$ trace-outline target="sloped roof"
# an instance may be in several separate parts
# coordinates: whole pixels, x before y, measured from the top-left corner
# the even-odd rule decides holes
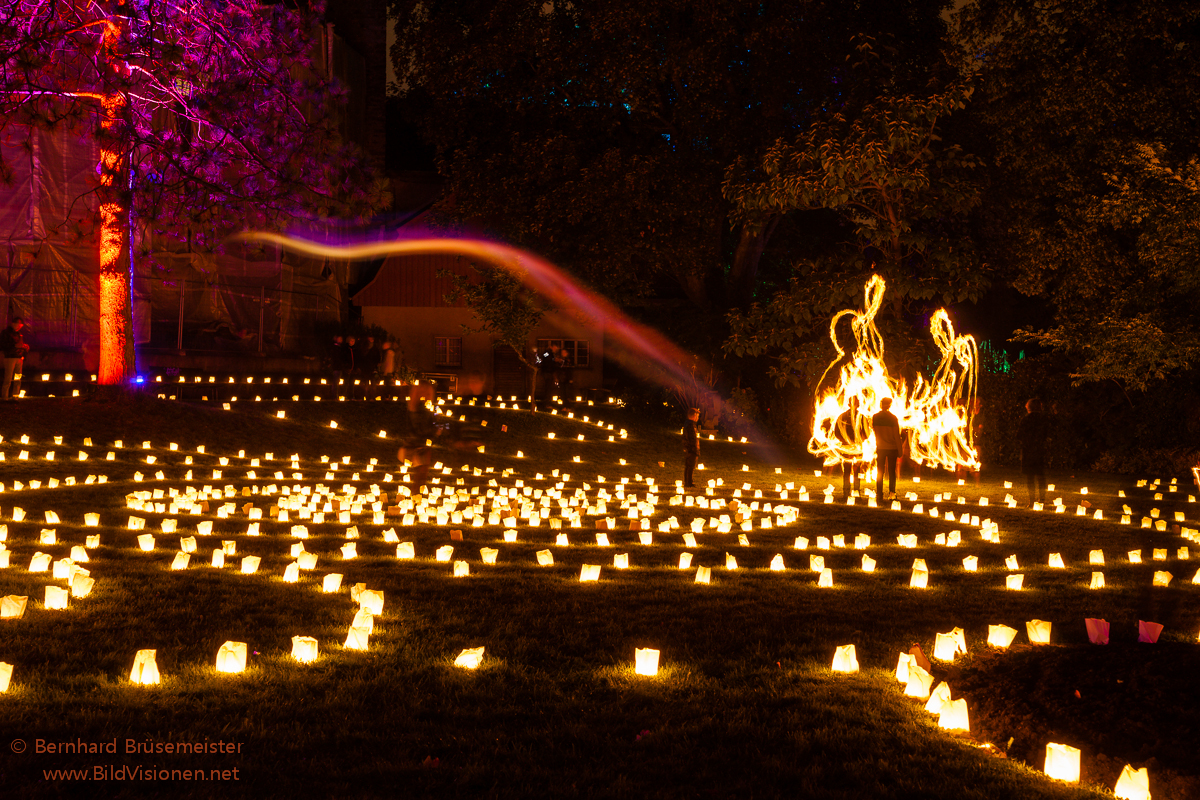
[[[454,289],[451,276],[439,274],[444,272],[471,278],[476,276],[467,257],[451,254],[392,255],[385,261],[372,281],[352,297],[352,303],[358,306],[393,307],[465,307],[465,302],[447,303],[445,297]]]

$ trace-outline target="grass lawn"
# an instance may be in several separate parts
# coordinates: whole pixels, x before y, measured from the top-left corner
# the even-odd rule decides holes
[[[23,617],[0,620],[0,661],[13,665],[11,686],[0,697],[0,785],[7,796],[336,796],[980,798],[1108,796],[1124,764],[1148,767],[1155,798],[1200,797],[1195,680],[1200,671],[1200,546],[1180,535],[1200,523],[1189,478],[1160,474],[1161,486],[1105,475],[1051,475],[1066,513],[1006,508],[1005,493],[1025,499],[1020,475],[986,470],[980,487],[944,476],[901,480],[902,511],[822,502],[827,483],[804,458],[762,455],[749,444],[704,441],[698,483],[721,482],[690,494],[727,506],[672,505],[682,455],[678,435],[625,408],[582,405],[555,415],[464,404],[446,408],[482,429],[484,449],[436,447],[427,497],[447,515],[422,521],[400,501],[423,497],[396,461],[397,440],[408,428],[401,402],[187,404],[135,396],[119,403],[53,398],[6,405],[0,427],[0,514],[10,566],[0,570],[0,595],[29,597]],[[947,733],[893,675],[899,655],[917,644],[932,658],[936,634],[963,628],[968,653],[930,668],[969,707],[971,734]],[[45,588],[69,583],[29,568],[35,552],[66,560],[91,534],[101,537],[84,564],[95,586],[63,611],[44,608]],[[384,594],[365,652],[343,647],[359,608],[351,589],[359,583]],[[1082,749],[1081,783],[1054,782],[1041,772],[1047,741]],[[154,648],[162,683],[146,687],[129,681],[136,652]],[[217,672],[216,655],[225,641],[245,642],[249,658],[242,674]],[[38,742],[115,743],[116,753],[38,753]],[[629,526],[629,508],[653,495],[648,545]],[[233,743],[234,752],[153,752],[153,746],[174,743]],[[296,543],[317,556],[316,567],[284,582]],[[855,644],[859,673],[831,672],[835,647]],[[297,634],[318,640],[319,659],[304,665],[290,656]],[[661,651],[658,676],[634,674],[636,648]],[[1109,621],[1111,645],[1089,645],[1085,618]],[[1019,631],[1008,650],[987,646],[989,624]],[[1026,621],[1052,622],[1051,644],[1029,645]],[[985,541],[963,512],[997,523],[999,542]],[[183,536],[197,540],[186,570],[171,570]],[[1139,619],[1164,626],[1157,644],[1138,644]],[[485,647],[478,670],[454,665],[461,650]],[[927,562],[929,588],[910,588],[914,558]],[[750,507],[751,530],[744,532],[728,506],[735,499]],[[598,518],[616,521],[607,547],[596,544]],[[810,557],[832,570],[833,587],[820,587]],[[547,514],[536,528],[521,517],[523,502]],[[585,563],[602,567],[598,582],[579,581]],[[324,575],[343,574],[338,592],[322,592]],[[225,541],[234,543],[223,568],[210,565]],[[1167,530],[1139,526],[1155,507]],[[241,573],[243,556],[260,557],[257,573]],[[415,558],[397,558],[397,541],[411,543]],[[1105,589],[1089,590],[1093,570],[1104,572]],[[1025,575],[1021,592],[1004,588],[1014,573]],[[712,568],[709,586],[694,582],[700,566]],[[478,509],[483,526],[451,514]],[[1157,570],[1173,574],[1169,587],[1153,586]],[[962,537],[957,547],[935,543],[953,530]],[[453,578],[454,560],[467,562],[468,576]],[[482,548],[498,550],[495,565],[482,562]],[[1104,566],[1088,564],[1091,550],[1103,550]],[[859,533],[871,537],[865,551],[852,547]],[[877,562],[874,573],[861,570],[864,553]],[[728,534],[710,524],[730,514]],[[705,527],[684,544],[695,518]],[[1118,524],[1127,503],[1133,524]]]

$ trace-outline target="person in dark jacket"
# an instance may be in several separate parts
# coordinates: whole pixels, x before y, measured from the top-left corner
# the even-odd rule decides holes
[[[885,472],[888,476],[889,486],[889,495],[895,495],[898,465],[901,452],[901,431],[898,419],[890,410],[893,401],[889,396],[880,400],[881,410],[871,418],[876,442],[877,466],[876,496],[879,503],[886,499],[883,493],[883,481]]]
[[[1017,437],[1021,447],[1021,470],[1026,475],[1030,507],[1035,501],[1045,503],[1046,489],[1045,469],[1046,453],[1046,444],[1049,434],[1050,418],[1044,413],[1042,399],[1032,398],[1024,405],[1027,411],[1018,428]]]
[[[368,378],[372,378],[379,369],[382,358],[382,353],[380,349],[376,344],[374,337],[367,336],[366,339],[366,346],[361,359],[361,366],[362,374]]]
[[[18,317],[13,319],[0,335],[0,352],[3,352],[4,362],[4,370],[3,383],[0,387],[0,400],[14,400],[19,393],[23,360],[30,348],[23,341],[21,331],[24,326],[23,319]]]
[[[353,363],[352,353],[341,335],[334,337],[332,347],[330,353],[330,364],[331,370],[335,379],[340,379],[351,370]]]
[[[698,461],[699,453],[699,432],[698,427],[699,409],[694,408],[689,410],[683,430],[684,462],[684,488],[694,487],[693,476]]]

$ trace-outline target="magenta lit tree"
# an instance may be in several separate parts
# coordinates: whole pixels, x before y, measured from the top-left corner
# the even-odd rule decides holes
[[[164,237],[188,242],[200,249],[215,249],[229,233],[248,228],[279,228],[297,220],[370,213],[386,202],[382,183],[370,180],[353,148],[339,137],[337,112],[344,91],[319,68],[314,32],[319,30],[321,7],[298,9],[243,0],[0,0],[0,134],[13,135],[15,126],[68,129],[96,139],[100,152],[94,189],[98,213],[93,225],[66,233],[94,238],[99,249],[100,384],[119,384],[133,375],[131,276],[139,238]],[[10,172],[0,157],[0,179]]]

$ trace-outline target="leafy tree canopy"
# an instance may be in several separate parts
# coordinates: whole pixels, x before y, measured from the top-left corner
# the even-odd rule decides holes
[[[789,283],[766,303],[731,315],[731,334],[725,349],[739,355],[769,354],[777,360],[772,372],[779,382],[809,383],[829,359],[825,331],[831,314],[848,304],[859,304],[865,279],[875,271],[887,280],[888,319],[883,320],[898,366],[924,359],[910,322],[929,300],[945,302],[976,300],[988,285],[987,273],[975,255],[966,225],[969,213],[978,203],[976,160],[955,146],[941,143],[937,124],[950,113],[963,109],[972,92],[968,86],[952,86],[932,94],[877,97],[856,108],[844,108],[813,125],[793,141],[778,140],[751,167],[741,160],[729,170],[724,188],[739,220],[829,208],[840,218],[843,235],[840,245],[816,258],[799,262]]]
[[[1193,3],[1145,3],[1086,0],[1035,2],[1028,0],[975,0],[957,14],[967,62],[979,71],[975,109],[981,122],[978,133],[991,170],[990,188],[985,200],[987,248],[1006,279],[1026,294],[1046,296],[1056,309],[1055,324],[1042,331],[1028,331],[1023,337],[1071,355],[1078,381],[1112,380],[1137,389],[1194,364],[1198,329],[1188,309],[1195,307],[1197,250],[1187,215],[1195,213],[1195,200],[1187,185],[1186,166],[1167,174],[1167,164],[1187,165],[1200,147],[1200,5]]]
[[[0,135],[16,124],[50,128],[63,125],[98,138],[132,169],[132,180],[116,187],[135,218],[155,231],[210,248],[229,232],[247,227],[276,227],[298,216],[352,214],[378,209],[387,201],[382,184],[372,182],[362,170],[353,148],[339,137],[337,108],[345,91],[314,66],[320,6],[304,10],[246,0],[106,0],[84,3],[43,0],[0,0]],[[0,178],[12,173],[0,162]]]
[[[806,128],[814,117],[863,91],[846,66],[853,36],[862,31],[906,43],[892,55],[898,68],[890,78],[905,86],[924,84],[942,41],[941,0],[907,0],[895,3],[753,2],[746,0],[665,0],[649,3],[620,0],[598,4],[518,0],[396,0],[398,40],[392,56],[409,102],[426,104],[423,134],[437,146],[439,169],[449,184],[445,209],[459,217],[488,221],[509,240],[544,253],[613,296],[630,299],[670,284],[699,308],[721,308],[753,295],[758,264],[772,228],[768,219],[731,219],[720,189],[726,168],[740,156],[759,152],[778,138]]]

